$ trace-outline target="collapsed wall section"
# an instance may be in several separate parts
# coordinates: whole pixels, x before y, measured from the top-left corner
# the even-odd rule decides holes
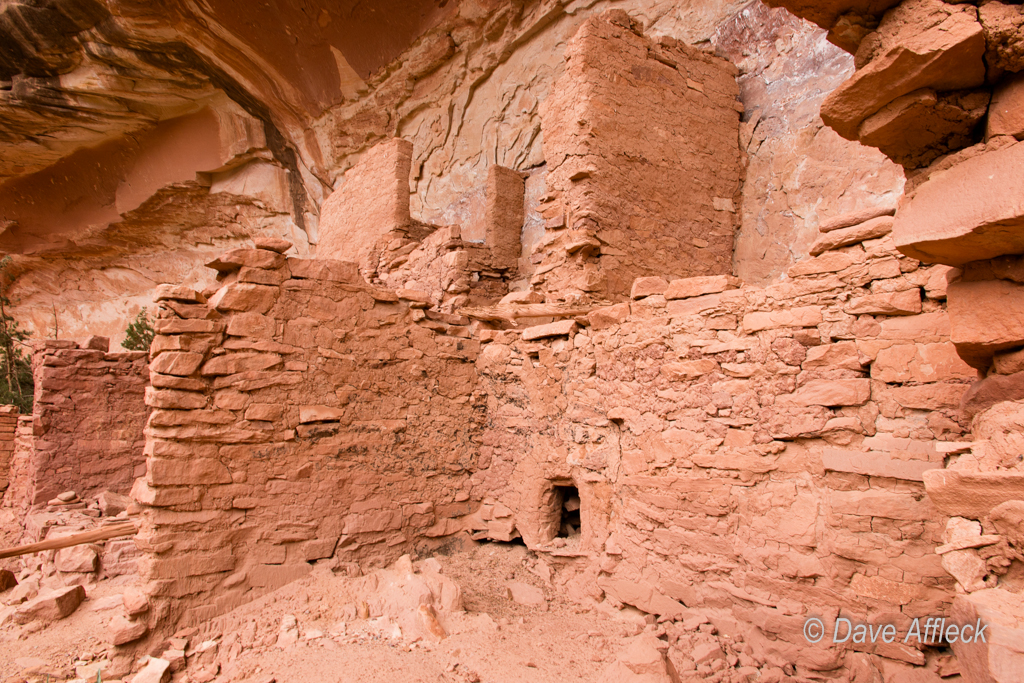
[[[904,632],[910,618],[949,612],[954,584],[935,548],[943,543],[946,519],[926,497],[922,473],[940,467],[969,429],[958,405],[977,374],[956,355],[945,306],[947,266],[925,267],[895,251],[891,237],[862,240],[863,244],[838,247],[791,267],[789,281],[765,288],[742,287],[726,276],[636,283],[636,300],[590,311],[582,326],[570,319],[553,325],[487,332],[477,365],[491,400],[481,454],[490,468],[473,476],[484,496],[481,514],[468,523],[482,535],[497,539],[514,529],[558,576],[556,583],[579,600],[610,598],[650,613],[678,618],[693,608],[725,610],[737,631],[775,662],[828,671],[841,665],[844,649],[809,646],[801,629],[808,616],[841,614],[858,622],[883,613]],[[918,666],[926,660],[921,650],[905,646],[868,650]]]
[[[143,395],[148,381],[148,365],[146,352],[109,353],[107,338],[93,337],[81,346],[73,341],[47,340],[35,343],[32,360],[35,391],[32,420],[22,417],[18,427],[17,446],[11,468],[10,484],[3,504],[23,511],[45,503],[65,491],[74,491],[83,499],[106,491],[128,494],[135,478],[142,474],[145,459],[143,430],[148,412]]]
[[[153,409],[146,431],[147,474],[135,484],[134,497],[145,506],[138,543],[148,555],[139,563],[150,594],[160,606],[153,615],[198,622],[304,575],[318,559],[387,563],[418,544],[446,536],[462,528],[452,520],[469,512],[469,472],[475,470],[482,410],[473,365],[479,345],[476,341],[439,334],[412,322],[426,319],[418,303],[364,283],[353,263],[283,257],[284,243],[226,253],[217,261],[225,285],[209,300],[186,288],[160,288],[161,311],[152,352],[152,386],[146,400]]]
[[[636,277],[661,274],[676,278],[730,273],[742,170],[738,142],[740,111],[734,65],[670,38],[647,39],[624,11],[609,11],[584,23],[566,48],[566,68],[541,106],[544,154],[548,167],[546,203],[541,207],[549,234],[533,255],[539,263],[531,280],[555,298],[585,293],[622,300]]]

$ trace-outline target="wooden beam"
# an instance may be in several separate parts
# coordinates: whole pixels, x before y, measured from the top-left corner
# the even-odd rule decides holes
[[[62,537],[45,540],[41,542],[0,550],[0,559],[8,558],[50,550],[58,549],[110,539],[122,536],[134,535],[138,531],[134,522],[128,521]]]

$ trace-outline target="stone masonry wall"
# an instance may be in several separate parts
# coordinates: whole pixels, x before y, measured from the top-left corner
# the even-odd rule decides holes
[[[130,491],[133,480],[142,473],[144,440],[143,429],[148,411],[144,403],[144,390],[148,380],[147,354],[143,352],[109,353],[107,338],[93,337],[81,347],[73,341],[49,340],[36,343],[33,354],[35,397],[31,422],[31,437],[23,438],[19,422],[17,466],[13,467],[7,504],[22,508],[44,504],[65,490],[74,490],[82,499],[106,490],[126,494]]]
[[[327,557],[384,564],[417,545],[462,529],[452,519],[470,512],[468,473],[475,469],[482,411],[473,364],[480,343],[439,333],[411,322],[423,319],[423,302],[400,299],[395,293],[366,285],[351,262],[284,258],[285,242],[270,242],[257,249],[232,251],[218,259],[225,285],[208,300],[187,288],[161,288],[156,295],[162,302],[152,354],[146,476],[138,480],[132,494],[145,508],[137,542],[147,554],[139,565],[155,604],[154,619],[169,615],[196,622],[260,595],[310,571],[310,562]]]
[[[726,610],[748,640],[755,639],[779,661],[825,671],[840,664],[843,650],[809,647],[800,629],[808,615],[885,618],[901,623],[909,617],[948,613],[954,586],[935,551],[947,522],[925,495],[922,472],[942,467],[948,441],[962,439],[968,426],[957,408],[976,373],[955,354],[944,304],[947,266],[926,267],[896,252],[888,235],[846,246],[831,232],[834,249],[790,267],[788,280],[766,288],[742,287],[726,275],[667,282],[653,278],[636,282],[635,300],[592,311],[584,323],[485,332],[478,365],[488,397],[488,425],[480,457],[490,467],[472,478],[486,494],[480,514],[466,523],[485,537],[508,539],[512,528],[551,566],[564,590],[582,600],[609,597],[658,615],[683,614],[684,605]],[[558,530],[567,486],[579,490],[580,529]],[[920,651],[895,645],[879,653],[917,665],[926,661]]]
[[[665,274],[673,278],[730,273],[742,172],[738,142],[740,105],[734,65],[670,38],[648,39],[624,11],[616,10],[586,21],[566,47],[566,69],[540,108],[547,166],[547,202],[540,206],[551,234],[533,253],[539,263],[531,281],[554,297],[570,298],[585,293],[620,300],[628,295],[634,277]]]
[[[17,407],[9,406],[0,406],[0,502],[9,484],[11,463],[15,447],[15,433],[18,420]]]
[[[34,441],[31,416],[18,416],[13,444],[14,448],[11,458],[9,472],[9,485],[1,502],[4,507],[13,508],[18,518],[23,518],[30,505],[29,499],[30,489],[28,485],[32,480],[32,463],[34,451]]]

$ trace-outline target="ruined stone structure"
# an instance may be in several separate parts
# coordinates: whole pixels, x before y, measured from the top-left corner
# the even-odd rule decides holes
[[[4,407],[5,412],[0,412],[0,491],[6,491],[10,482],[11,461],[15,447],[15,435],[18,419],[17,408],[13,406]]]
[[[668,38],[656,43],[643,37],[639,26],[625,16],[606,22],[586,22],[566,48],[566,68],[540,109],[549,194],[542,200],[541,211],[550,235],[544,242],[548,250],[534,272],[530,283],[558,298],[572,298],[588,293],[619,300],[627,295],[635,277],[651,275],[677,277],[731,273],[735,207],[741,174],[737,141],[740,106],[734,66]]]
[[[208,302],[188,288],[166,288],[159,293],[165,316],[158,321],[147,404],[154,408],[147,427],[147,472],[132,492],[137,501],[150,507],[137,543],[149,552],[142,569],[154,596],[164,599],[176,619],[186,606],[193,621],[212,616],[308,572],[312,561],[333,556],[382,562],[403,553],[419,541],[449,535],[461,528],[452,520],[471,510],[467,472],[475,468],[482,414],[473,365],[480,343],[460,336],[438,334],[412,321],[422,318],[423,300],[367,286],[352,263],[286,258],[277,252],[288,244],[269,244],[273,249],[237,250],[220,258],[230,281]]]
[[[82,280],[74,330],[108,333],[141,304],[156,307],[156,336],[149,354],[109,353],[105,340],[40,343],[35,350],[36,408],[32,417],[1,416],[0,484],[11,481],[2,503],[28,516],[26,536],[41,541],[58,492],[131,491],[139,534],[101,549],[114,574],[138,569],[146,608],[130,614],[118,647],[216,618],[329,564],[340,572],[387,565],[413,576],[407,553],[428,553],[457,538],[526,545],[549,585],[585,608],[635,608],[660,624],[682,623],[701,609],[760,666],[800,680],[1007,682],[1024,678],[1024,372],[1021,79],[1024,18],[1020,5],[926,0],[767,1],[695,11],[681,3],[619,3],[427,4],[388,38],[358,18],[275,7],[289,33],[314,36],[302,48],[272,44],[278,67],[252,48],[261,41],[225,3],[157,8],[69,1],[39,10],[69,18],[61,49],[8,67],[11,90],[0,91],[17,162],[0,164],[0,247],[16,254],[8,276],[15,308],[43,330],[47,322],[48,272]],[[54,122],[48,147],[26,134],[44,122],[43,79],[73,94],[84,69],[152,84],[176,76],[144,110],[88,134]],[[932,617],[989,624],[989,641],[809,643],[808,618],[896,625]],[[739,659],[714,671],[717,680],[740,680]],[[5,28],[27,4],[0,7]],[[163,62],[165,31],[183,40]]]
[[[10,484],[2,504],[22,511],[44,504],[64,491],[77,491],[83,496],[94,496],[105,490],[127,495],[136,477],[145,472],[144,438],[143,431],[149,411],[143,400],[149,373],[146,352],[108,352],[108,339],[95,337],[80,345],[72,341],[50,340],[36,344],[33,356],[35,395],[32,415],[20,418],[10,472]]]

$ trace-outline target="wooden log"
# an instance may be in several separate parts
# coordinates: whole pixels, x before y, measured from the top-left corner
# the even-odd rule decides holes
[[[46,540],[36,543],[0,550],[0,559],[8,558],[50,550],[58,549],[110,539],[122,536],[134,535],[138,531],[134,522],[130,521],[111,525],[67,536]]]

